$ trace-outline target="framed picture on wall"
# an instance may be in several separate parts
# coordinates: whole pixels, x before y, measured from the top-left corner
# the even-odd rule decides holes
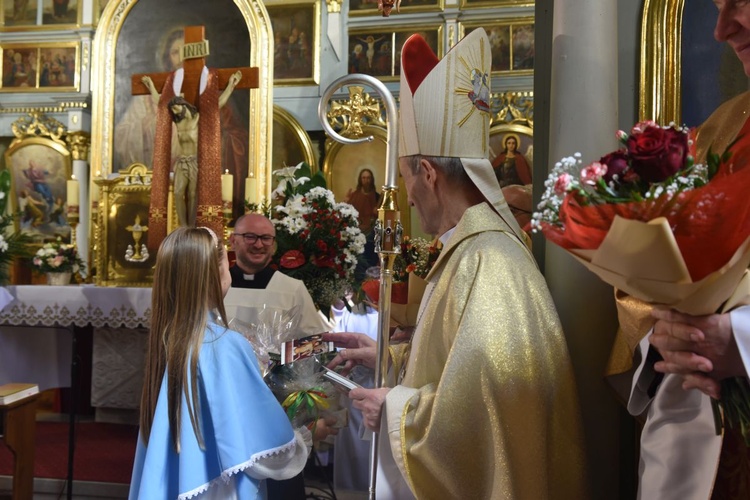
[[[401,49],[407,38],[413,34],[419,34],[424,37],[428,44],[439,58],[443,56],[443,46],[442,25],[429,25],[429,26],[395,27],[389,30],[363,29],[353,29],[349,31],[349,56],[348,73],[362,73],[377,77],[385,81],[395,81],[400,76],[400,69]]]
[[[42,25],[78,25],[80,21],[79,14],[79,6],[83,0],[42,0]]]
[[[533,129],[524,125],[507,123],[493,124],[490,130],[490,159],[501,187],[513,184],[531,184],[533,168]]]
[[[534,1],[528,0],[460,0],[459,9],[488,8],[514,6],[534,6]]]
[[[66,181],[70,178],[72,170],[72,161],[70,152],[63,144],[48,138],[30,137],[12,143],[5,153],[5,164],[11,175],[11,201],[13,209],[21,213],[17,223],[17,229],[28,235],[35,246],[60,238],[65,242],[70,242],[70,227],[66,218],[67,194]]]
[[[36,25],[37,15],[37,0],[20,0],[16,1],[10,0],[4,0],[2,3],[2,16],[0,24],[3,29],[27,29]]]
[[[535,49],[534,40],[534,23],[533,18],[520,18],[518,19],[510,19],[489,23],[466,22],[461,24],[460,33],[461,38],[481,26],[487,33],[491,47],[492,61],[492,74],[502,73],[533,74]]]
[[[78,58],[78,46],[77,45],[68,45],[46,46],[40,48],[39,65],[39,88],[43,88],[48,91],[63,89],[78,89],[79,85]]]
[[[394,7],[390,15],[394,16],[400,13],[423,12],[432,12],[444,10],[445,4],[445,0],[409,0],[406,2],[402,2],[398,13]],[[349,16],[381,15],[378,9],[378,0],[350,0],[349,5]]]
[[[37,44],[32,46],[20,44],[9,44],[0,46],[3,61],[0,91],[11,92],[42,91],[48,92],[57,91],[77,91],[79,87],[79,44],[75,42],[65,42],[61,43]]]
[[[314,150],[311,138],[296,118],[289,112],[278,105],[274,105],[273,112],[273,131],[272,166],[273,170],[296,165],[303,161],[309,165],[314,174],[317,170],[317,155]],[[276,189],[278,178],[273,175],[271,189]]]
[[[320,11],[320,0],[310,2],[265,2],[270,17],[274,36],[274,85],[294,85],[315,84],[319,83]]]

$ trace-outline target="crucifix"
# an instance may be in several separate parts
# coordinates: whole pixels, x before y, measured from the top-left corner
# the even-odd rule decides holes
[[[235,88],[257,88],[259,84],[259,70],[253,67],[210,69],[205,66],[205,57],[210,54],[204,26],[185,27],[184,44],[182,51],[183,67],[174,72],[164,73],[136,74],[131,77],[131,87],[133,95],[151,94],[158,103],[154,151],[148,239],[150,248],[155,251],[167,233],[168,225],[167,202],[169,190],[169,175],[172,168],[172,122],[176,126],[180,155],[174,162],[174,194],[179,224],[209,227],[219,234],[223,234],[224,222],[221,197],[221,159],[219,111]]]

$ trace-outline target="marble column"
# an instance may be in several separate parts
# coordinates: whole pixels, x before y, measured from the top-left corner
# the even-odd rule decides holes
[[[551,58],[549,153],[549,166],[564,157],[579,151],[585,163],[596,160],[604,154],[617,148],[615,134],[618,125],[617,44],[617,2],[613,0],[555,0],[553,10]],[[606,384],[603,374],[617,326],[612,288],[605,284],[557,246],[547,243],[545,257],[545,273],[563,325],[574,366],[582,406],[592,498],[618,498],[621,410],[612,390]]]
[[[79,131],[71,132],[66,137],[72,158],[72,168],[73,174],[79,181],[80,190],[79,201],[79,223],[76,229],[76,243],[79,254],[83,261],[87,263],[86,269],[84,275],[88,276],[90,272],[89,253],[90,229],[90,203],[89,190],[90,176],[88,160],[90,141],[90,136],[87,132]]]

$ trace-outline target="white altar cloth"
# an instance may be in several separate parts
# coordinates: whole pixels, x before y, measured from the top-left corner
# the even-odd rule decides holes
[[[41,391],[50,388],[70,386],[71,347],[71,326],[117,327],[134,328],[148,326],[151,313],[151,288],[120,288],[98,287],[92,285],[66,286],[22,285],[5,287],[7,294],[0,291],[0,312],[0,384],[11,382],[26,382],[39,384]]]

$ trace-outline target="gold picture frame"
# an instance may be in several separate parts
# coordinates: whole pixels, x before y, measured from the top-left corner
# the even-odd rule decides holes
[[[273,170],[299,164],[302,160],[309,165],[313,173],[317,171],[318,165],[318,159],[313,147],[312,140],[300,123],[290,112],[275,103],[273,110],[273,147],[272,160]]]
[[[469,9],[493,8],[500,7],[531,7],[535,5],[535,2],[530,0],[460,0],[458,8],[462,10]]]
[[[321,0],[289,2],[291,1],[266,0],[265,4],[270,18],[274,35],[274,86],[313,85],[318,84],[320,80],[320,50]]]
[[[354,145],[350,145],[328,140],[326,144],[326,154],[323,163],[323,171],[329,188],[334,194],[336,201],[345,202],[350,189],[355,190],[361,171],[369,168],[373,174],[377,191],[381,193],[385,178],[385,170],[387,147],[387,131],[382,127],[371,125],[362,125],[363,136],[374,136],[373,141]],[[411,220],[406,189],[400,174],[398,180],[399,189],[398,202],[401,209],[401,219],[405,234],[411,234]]]
[[[520,17],[491,22],[460,22],[459,37],[462,38],[477,28],[484,28],[489,37],[492,57],[492,75],[533,75],[535,49],[534,40],[534,17]]]
[[[0,92],[77,92],[80,87],[80,44],[76,42],[61,42],[55,43],[28,44],[24,43],[0,44],[0,56],[3,62],[0,77]]]
[[[407,13],[430,12],[442,12],[445,8],[445,0],[410,0],[401,5],[399,11],[394,8],[391,13],[394,18],[400,13],[409,14]],[[381,15],[377,8],[377,0],[349,0],[349,16],[362,16]]]
[[[4,0],[0,12],[0,31],[57,30],[63,29],[68,30],[82,26],[82,6],[83,0],[65,0],[58,2],[51,0],[42,0],[38,2],[34,0],[18,1]],[[40,3],[42,8],[41,22],[39,23],[38,8]]]
[[[96,282],[97,286],[120,287],[150,287],[153,280],[153,269],[157,253],[150,254],[146,246],[151,187],[151,172],[143,164],[135,164],[120,173],[120,176],[113,179],[95,178],[95,189],[100,189],[100,197],[96,214],[94,238],[96,247],[100,250],[96,254]]]
[[[533,170],[533,130],[530,126],[517,123],[498,123],[491,125],[489,134],[490,148],[490,153],[489,158],[493,168],[497,170],[502,157],[507,139],[510,137],[516,138],[516,149],[523,159],[528,168],[528,179],[525,173],[520,175],[523,184],[530,184]],[[497,175],[502,188],[506,184],[505,177],[502,172]]]
[[[407,38],[413,34],[421,34],[435,53],[438,58],[442,58],[444,51],[442,24],[430,24],[428,25],[406,26],[396,26],[382,25],[382,27],[356,28],[349,29],[348,64],[348,73],[362,73],[376,77],[383,81],[397,81],[400,75],[400,50]]]
[[[63,141],[45,137],[27,136],[13,140],[5,152],[5,165],[11,175],[11,189],[10,194],[12,211],[20,213],[15,225],[17,230],[28,236],[32,247],[37,248],[47,242],[59,239],[69,244],[71,237],[71,228],[67,220],[67,181],[72,175],[72,155]]]

